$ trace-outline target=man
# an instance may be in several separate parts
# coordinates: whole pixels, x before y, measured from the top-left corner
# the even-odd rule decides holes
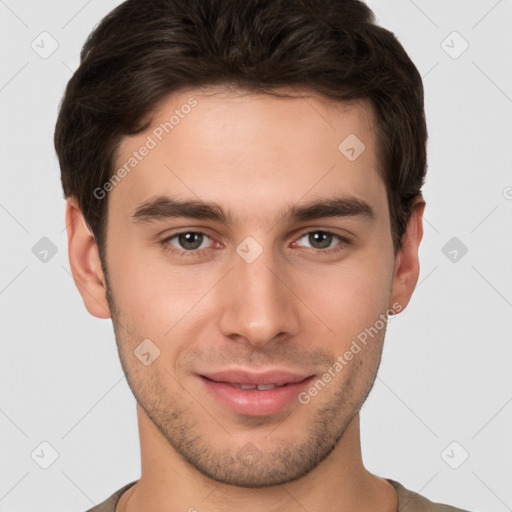
[[[424,118],[422,82],[418,72],[393,34],[376,25],[369,7],[357,0],[322,1],[128,0],[107,16],[85,42],[80,65],[67,86],[54,136],[66,199],[70,266],[88,312],[99,318],[112,318],[121,363],[137,402],[142,464],[141,479],[128,484],[91,511],[134,512],[144,510],[189,511],[455,511],[460,509],[432,503],[393,480],[373,475],[362,465],[359,414],[377,375],[388,318],[407,307],[419,275],[418,249],[421,242],[427,131]]]

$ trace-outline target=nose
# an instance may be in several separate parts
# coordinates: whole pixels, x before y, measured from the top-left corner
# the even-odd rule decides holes
[[[271,251],[264,251],[256,260],[249,263],[237,255],[234,255],[234,266],[225,280],[222,292],[222,309],[220,319],[220,329],[225,336],[250,344],[256,348],[262,348],[280,337],[284,339],[290,336],[296,335],[299,329],[299,314],[298,305],[288,282],[292,280],[284,271],[284,265],[279,266]]]

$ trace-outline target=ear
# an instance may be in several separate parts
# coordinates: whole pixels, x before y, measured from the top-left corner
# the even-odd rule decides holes
[[[106,282],[103,272],[96,242],[86,223],[75,197],[67,198],[66,211],[66,226],[68,238],[68,254],[72,273],[74,281],[90,314],[96,317],[105,319],[111,317],[110,310],[106,296]]]
[[[423,236],[423,224],[422,219],[424,210],[426,203],[420,194],[413,203],[412,212],[403,237],[401,246],[396,257],[395,262],[390,307],[398,313],[407,306],[417,283],[420,268],[418,252],[420,243]],[[393,307],[393,305],[401,305],[401,309]]]

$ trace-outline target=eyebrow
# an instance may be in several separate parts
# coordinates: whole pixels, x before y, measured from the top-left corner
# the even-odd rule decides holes
[[[233,223],[234,216],[230,211],[226,211],[217,203],[198,200],[183,200],[167,196],[156,196],[140,204],[134,211],[131,217],[134,223],[148,223],[173,218],[188,218],[200,220],[211,220],[226,224]],[[377,217],[371,205],[362,199],[350,196],[342,197],[329,197],[298,205],[293,205],[281,215],[280,220],[291,223],[330,217],[360,217],[373,220]]]

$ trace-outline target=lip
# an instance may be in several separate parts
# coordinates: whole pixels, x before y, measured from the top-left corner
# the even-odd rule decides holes
[[[269,384],[275,384],[279,386],[286,384],[294,384],[302,381],[312,375],[308,374],[275,369],[262,372],[249,372],[238,369],[214,372],[202,373],[201,376],[217,382],[222,382],[248,385]]]
[[[198,375],[205,388],[220,404],[236,413],[253,416],[267,416],[276,414],[296,402],[299,394],[309,383],[314,377],[314,375],[280,370],[272,370],[261,373],[255,373],[238,370],[211,372]],[[280,387],[266,390],[250,390],[233,387],[232,384],[249,385],[265,385],[274,384]]]

